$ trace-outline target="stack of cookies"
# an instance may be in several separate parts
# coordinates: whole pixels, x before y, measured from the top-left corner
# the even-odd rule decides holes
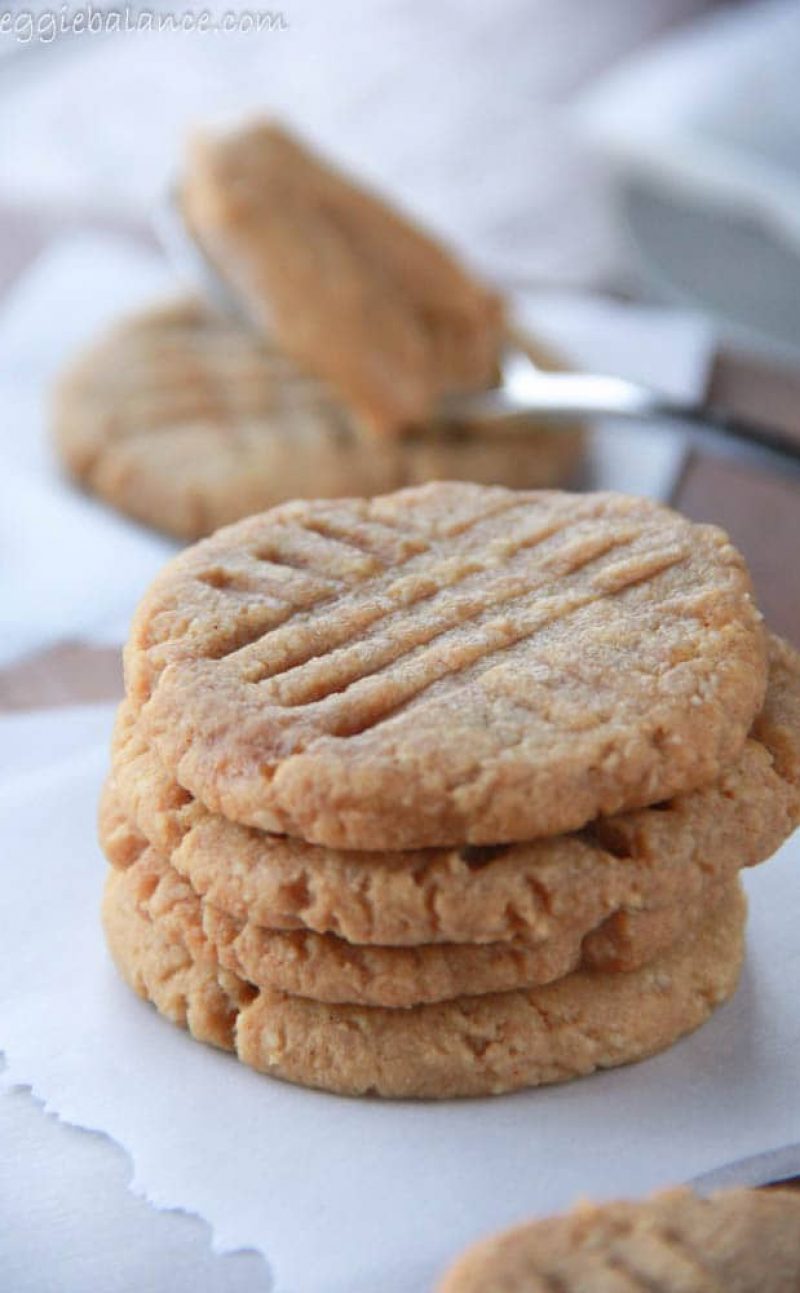
[[[575,495],[441,483],[367,500],[290,503],[221,531],[172,561],[137,610],[126,652],[126,685],[101,812],[101,841],[111,864],[103,914],[111,952],[126,981],[167,1016],[268,1074],[340,1093],[428,1097],[486,1094],[570,1078],[651,1055],[701,1024],[735,989],[742,961],[745,909],[737,872],[768,857],[800,821],[800,659],[764,631],[743,560],[720,530],[691,523],[653,502],[611,494]]]
[[[376,197],[328,166],[280,127],[258,122],[231,133],[197,138],[181,188],[186,221],[223,284],[234,310],[224,315],[198,300],[179,300],[123,319],[63,372],[53,395],[53,431],[58,452],[72,478],[123,513],[186,541],[290,498],[380,493],[438,478],[532,487],[562,484],[581,458],[584,434],[579,424],[555,428],[527,417],[499,428],[475,416],[462,425],[439,417],[442,398],[488,388],[496,379],[501,350],[508,341],[527,350],[540,368],[558,366],[546,349],[509,327],[501,298],[460,265],[444,247]]]

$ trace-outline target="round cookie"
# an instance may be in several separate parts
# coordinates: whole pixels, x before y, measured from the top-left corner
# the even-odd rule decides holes
[[[115,865],[126,866],[127,820],[117,841],[119,809],[210,903],[236,919],[271,928],[334,933],[353,943],[389,945],[516,940],[535,945],[567,935],[599,964],[625,969],[632,963],[627,937],[632,911],[639,922],[651,911],[700,909],[710,886],[729,883],[740,867],[761,862],[775,850],[800,821],[800,656],[776,638],[770,640],[770,678],[765,704],[740,755],[715,785],[654,807],[598,821],[579,834],[508,846],[381,854],[338,851],[236,825],[208,812],[170,777],[146,741],[130,707],[120,709],[114,742],[111,822],[100,830],[105,851]]]
[[[440,1293],[546,1293],[583,1293],[584,1289],[618,1293],[649,1290],[659,1293],[792,1293],[800,1287],[800,1196],[796,1191],[736,1189],[701,1198],[687,1189],[673,1189],[637,1203],[615,1202],[600,1206],[583,1203],[568,1214],[529,1223],[475,1245],[459,1259],[437,1287]]]
[[[53,425],[57,448],[70,473],[84,486],[127,515],[187,541],[289,498],[379,493],[441,476],[539,487],[562,483],[580,456],[583,435],[579,428],[557,429],[526,426],[524,439],[512,430],[499,435],[476,424],[470,433],[431,426],[401,440],[366,441],[352,416],[263,337],[189,299],[134,315],[112,329],[63,373],[54,396]]]
[[[743,956],[746,904],[739,888],[696,934],[644,968],[629,974],[599,974],[580,971],[543,987],[394,1010],[361,1006],[334,1006],[263,990],[239,1010],[234,1029],[234,1045],[240,1060],[264,1072],[300,1084],[349,1095],[373,1094],[401,1098],[438,1098],[491,1094],[564,1080],[648,1057],[699,1026],[735,990]],[[104,910],[109,948],[124,977],[160,1008],[170,964],[187,950],[169,923],[151,919],[125,886],[130,872],[110,870]],[[170,1017],[200,1034],[208,1030],[205,1001],[218,983],[218,971],[200,956],[194,961],[197,977],[171,988]]]
[[[571,930],[533,947],[519,942],[474,945],[437,943],[410,947],[357,946],[330,934],[268,930],[250,921],[237,921],[202,899],[201,928],[221,966],[256,986],[324,1002],[402,1008],[464,996],[474,996],[536,986],[561,978],[578,968],[635,970],[676,944],[713,912],[731,886],[709,886],[701,903],[692,906],[689,916],[683,905],[642,913],[624,913],[624,935],[601,927],[580,941]],[[126,853],[130,882],[153,917],[194,894],[189,883],[132,828]]]
[[[613,494],[519,493],[464,484],[434,484],[371,500],[293,503],[228,528],[170,562],[139,606],[125,654],[130,702],[142,705],[143,732],[179,783],[212,810],[236,821],[335,847],[386,850],[531,839],[577,829],[596,816],[638,807],[712,782],[738,754],[763,699],[766,677],[765,638],[743,560],[719,529],[693,524],[653,502]]]

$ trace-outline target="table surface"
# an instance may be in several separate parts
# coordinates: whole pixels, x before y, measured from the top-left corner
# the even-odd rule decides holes
[[[103,1138],[88,1136],[45,1116],[24,1093],[13,1092],[0,1103],[0,1133],[12,1156],[17,1142],[26,1166],[13,1193],[0,1189],[3,1217],[27,1228],[32,1259],[48,1226],[51,1268],[64,1264],[56,1283],[24,1282],[24,1247],[17,1246],[15,1271],[6,1270],[16,1288],[37,1291],[86,1287],[86,1256],[68,1241],[70,1210],[83,1217],[91,1189],[101,1189],[107,1236],[123,1255],[117,1262],[120,1290],[141,1285],[141,1273],[147,1270],[146,1285],[153,1290],[258,1290],[269,1287],[266,1266],[254,1253],[215,1258],[210,1252],[208,1228],[194,1218],[154,1212],[127,1191],[128,1168],[123,1152]],[[747,557],[768,623],[800,646],[800,489],[794,481],[756,473],[738,463],[692,452],[676,485],[672,503],[694,519],[721,523]],[[114,699],[122,696],[120,650],[71,641],[56,644],[0,670],[0,713]],[[800,435],[800,376],[730,353],[721,353],[714,364],[709,393],[714,400],[747,415],[758,415]],[[26,211],[0,210],[0,298],[50,239],[78,226],[75,216],[68,223]],[[61,1236],[49,1234],[54,1214],[60,1218]],[[136,228],[127,231],[146,241],[147,235]],[[9,1258],[0,1253],[0,1275]],[[98,226],[88,217],[79,227]]]

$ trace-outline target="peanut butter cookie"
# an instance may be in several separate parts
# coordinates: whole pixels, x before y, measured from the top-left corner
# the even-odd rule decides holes
[[[612,494],[520,493],[465,484],[438,483],[370,500],[289,504],[229,528],[178,557],[159,575],[137,612],[126,652],[127,688],[144,733],[178,783],[211,810],[236,821],[333,847],[390,850],[528,840],[580,828],[593,818],[643,806],[711,783],[737,758],[764,697],[767,669],[765,637],[744,562],[721,530],[693,524],[653,502]]]
[[[375,494],[441,477],[530,487],[562,484],[580,457],[584,433],[577,427],[553,429],[529,424],[524,432],[489,433],[477,423],[468,432],[431,425],[401,439],[374,440],[363,436],[355,419],[317,381],[305,375],[268,340],[190,300],[145,311],[118,324],[66,370],[58,383],[53,404],[53,429],[58,450],[71,475],[88,490],[137,521],[188,541],[290,498]],[[538,346],[532,352],[543,362]]]
[[[675,1189],[637,1203],[583,1204],[567,1214],[521,1226],[474,1246],[454,1266],[438,1286],[441,1293],[579,1293],[634,1293],[635,1289],[655,1293],[795,1293],[800,1286],[800,1194],[794,1191],[730,1190],[703,1199],[685,1189]]]

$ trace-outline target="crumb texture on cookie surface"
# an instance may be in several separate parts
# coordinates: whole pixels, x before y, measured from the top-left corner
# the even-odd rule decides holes
[[[628,974],[576,973],[540,988],[456,999],[402,1010],[325,1004],[268,989],[260,990],[220,966],[214,948],[203,933],[200,901],[174,872],[164,889],[131,867],[109,872],[104,907],[106,933],[112,955],[125,980],[175,1022],[189,1028],[196,1038],[234,1047],[241,1061],[275,1077],[340,1094],[412,1098],[439,1098],[491,1094],[568,1079],[650,1056],[699,1026],[735,989],[742,960],[746,904],[738,886],[693,936],[638,971]]]
[[[440,483],[369,500],[289,504],[229,528],[184,553],[165,569],[139,607],[126,653],[127,693],[160,757],[179,783],[209,808],[239,822],[336,847],[398,849],[530,839],[580,828],[594,817],[648,804],[712,782],[737,757],[764,696],[767,669],[765,639],[743,560],[720,530],[692,524],[653,502],[610,494],[516,493],[499,488]]]
[[[121,707],[114,737],[113,776],[103,800],[108,821],[100,829],[104,850],[114,865],[125,867],[131,859],[130,833],[132,825],[188,879],[198,893],[232,918],[275,929],[305,929],[334,934],[353,943],[398,946],[434,943],[489,943],[517,939],[533,946],[567,934],[576,946],[582,939],[584,959],[607,969],[632,965],[629,912],[637,913],[637,926],[652,912],[658,920],[708,906],[709,892],[729,882],[741,867],[765,861],[800,823],[800,654],[771,636],[769,682],[764,706],[740,755],[715,785],[649,807],[593,823],[578,834],[503,846],[384,853],[335,850],[241,826],[209,812],[173,779],[145,740],[132,708]],[[651,929],[654,950],[661,945]]]
[[[187,884],[160,885],[152,874],[134,866],[123,872],[110,869],[104,893],[102,916],[108,946],[120,975],[139,996],[153,1003],[159,1012],[176,1024],[189,1030],[196,1039],[224,1049],[232,1049],[236,1016],[240,1008],[253,999],[254,991],[249,985],[221,970],[207,945],[202,929],[200,906]]]
[[[332,934],[268,929],[249,919],[237,920],[206,899],[200,901],[202,931],[220,965],[256,987],[335,1004],[353,1004],[402,1009],[463,996],[476,996],[542,985],[556,980],[580,968],[630,971],[641,967],[685,938],[716,910],[730,891],[730,880],[710,886],[688,916],[684,905],[649,911],[620,913],[581,940],[569,924],[535,945],[517,942],[473,944],[434,943],[400,947],[352,944]],[[118,829],[105,846],[113,866],[129,873],[126,883],[146,898],[147,912],[157,919],[165,908],[165,895],[182,894],[189,904],[196,894],[179,872],[130,825],[125,841]]]
[[[702,1199],[686,1188],[658,1194],[639,1203],[582,1204],[566,1215],[529,1223],[478,1244],[461,1257],[438,1285],[438,1293],[646,1293],[796,1293],[800,1285],[800,1194],[787,1190],[729,1190]]]

